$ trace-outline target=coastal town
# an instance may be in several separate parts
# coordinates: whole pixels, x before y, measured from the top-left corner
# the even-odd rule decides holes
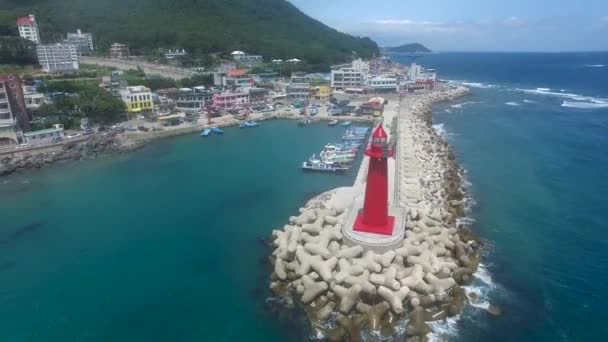
[[[3,123],[0,173],[5,174],[32,167],[41,167],[59,160],[80,159],[137,147],[150,140],[184,134],[199,134],[202,139],[220,138],[228,125],[252,130],[268,119],[290,119],[302,127],[318,122],[345,129],[340,142],[329,142],[300,166],[305,171],[338,173],[350,170],[360,150],[365,151],[353,185],[331,190],[310,199],[284,227],[273,230],[268,246],[273,252],[268,259],[270,271],[269,288],[279,305],[273,310],[293,310],[295,301],[306,314],[315,333],[331,341],[359,340],[364,329],[368,328],[385,336],[395,336],[397,327],[403,326],[408,339],[423,340],[433,331],[431,323],[459,315],[467,302],[478,300],[465,289],[471,283],[480,261],[481,241],[458,221],[464,217],[469,203],[463,179],[463,171],[457,164],[452,150],[432,126],[432,104],[467,95],[468,88],[438,81],[436,72],[416,64],[414,55],[410,65],[404,66],[383,55],[367,61],[356,57],[350,63],[333,66],[330,72],[305,73],[297,70],[302,60],[295,58],[286,61],[235,51],[210,70],[185,69],[175,61],[162,65],[131,56],[127,44],[113,43],[108,56],[91,56],[94,46],[91,35],[78,30],[63,42],[48,45],[38,44],[39,34],[34,15],[17,19],[21,36],[36,41],[40,73],[28,76],[12,74],[0,76],[5,113]],[[55,122],[40,110],[61,104],[66,98],[86,96],[92,94],[66,85],[66,77],[91,68],[99,73],[93,79],[96,90],[120,103],[119,107],[103,107],[120,112],[111,120],[82,111],[76,127]],[[150,87],[132,82],[154,71],[178,81],[204,76],[208,83],[177,87]],[[183,48],[166,51],[166,60],[174,60],[188,53]],[[51,87],[52,82],[62,82],[64,91],[40,92]],[[44,76],[64,76],[56,80]]]
[[[393,62],[389,57],[381,56],[368,61],[355,57],[351,63],[333,66],[330,72],[305,72],[299,70],[306,62],[295,57],[284,60],[239,51],[225,52],[226,57],[210,67],[183,67],[180,62],[189,52],[182,48],[164,50],[162,61],[148,61],[131,52],[127,44],[116,42],[104,53],[97,51],[93,35],[79,30],[66,34],[62,41],[42,42],[36,16],[31,14],[16,19],[19,36],[35,44],[39,68],[25,73],[0,74],[0,154],[26,150],[34,152],[39,149],[87,140],[95,136],[123,134],[137,141],[218,127],[223,127],[266,118],[287,117],[297,119],[303,124],[319,120],[336,121],[370,121],[380,116],[387,98],[396,98],[432,90],[439,84],[435,70],[426,69],[412,61],[411,65],[406,66]],[[93,95],[108,97],[109,110],[99,109],[100,105],[86,102],[92,95],[91,87],[106,93]]]

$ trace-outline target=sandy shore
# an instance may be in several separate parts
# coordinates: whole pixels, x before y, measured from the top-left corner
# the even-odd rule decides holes
[[[360,340],[362,331],[378,331],[385,337],[395,337],[404,332],[411,340],[425,340],[432,328],[426,323],[459,314],[468,299],[461,286],[470,282],[479,262],[479,242],[469,230],[457,226],[457,219],[463,216],[467,201],[466,193],[463,187],[462,171],[456,163],[452,149],[432,128],[432,104],[467,95],[469,89],[446,87],[428,94],[406,97],[400,100],[398,106],[390,107],[385,111],[385,124],[391,132],[390,139],[395,142],[396,153],[394,161],[389,164],[391,203],[406,209],[406,236],[399,248],[380,254],[364,250],[361,246],[347,247],[342,238],[342,226],[356,199],[363,194],[368,162],[364,160],[354,185],[350,187],[331,190],[312,199],[281,229],[273,230],[273,241],[271,289],[288,303],[297,302],[307,313],[313,328],[330,340]]]

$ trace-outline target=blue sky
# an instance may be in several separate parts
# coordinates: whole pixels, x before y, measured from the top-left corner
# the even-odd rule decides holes
[[[485,0],[480,1],[464,0],[288,0],[305,13],[341,31],[360,36],[370,36],[382,46],[388,46],[411,42],[420,42],[437,51],[561,51],[608,50],[608,0]]]

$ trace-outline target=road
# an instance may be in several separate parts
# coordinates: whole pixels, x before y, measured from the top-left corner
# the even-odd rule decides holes
[[[117,60],[105,58],[81,56],[80,59],[80,63],[85,64],[102,66],[115,68],[121,70],[128,70],[140,68],[148,75],[157,75],[177,80],[186,79],[201,73],[188,69],[175,67],[171,66],[154,64],[142,61],[128,60]]]

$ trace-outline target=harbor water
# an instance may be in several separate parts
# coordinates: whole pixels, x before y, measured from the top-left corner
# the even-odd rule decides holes
[[[0,341],[281,341],[298,339],[300,333],[267,312],[268,272],[266,260],[270,249],[261,242],[276,228],[280,227],[310,198],[335,187],[352,185],[358,165],[344,175],[301,172],[301,162],[330,142],[338,141],[345,129],[320,123],[298,128],[295,121],[266,121],[254,129],[226,128],[222,136],[213,134],[205,138],[195,134],[155,142],[136,152],[95,160],[68,163],[0,179]]]
[[[473,228],[480,236],[488,240],[484,266],[470,290],[482,297],[476,307],[469,307],[458,321],[440,324],[449,340],[464,341],[599,341],[608,338],[608,326],[603,323],[608,315],[608,223],[606,216],[608,209],[608,81],[608,53],[537,54],[475,53],[446,53],[420,58],[419,64],[439,69],[440,77],[470,85],[472,94],[455,102],[435,107],[434,118],[436,129],[443,133],[454,147],[459,161],[466,170],[471,192],[476,204],[469,216],[474,219]],[[485,310],[490,302],[501,308],[501,315],[493,316]],[[407,64],[407,58],[395,57]]]

